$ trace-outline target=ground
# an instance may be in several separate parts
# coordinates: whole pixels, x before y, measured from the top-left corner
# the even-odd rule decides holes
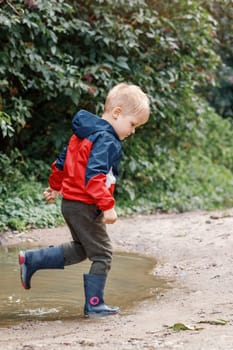
[[[7,328],[0,329],[0,349],[11,350],[49,349],[54,350],[69,349],[118,350],[171,350],[233,350],[233,344],[233,248],[233,209],[219,212],[193,212],[178,214],[159,214],[147,216],[138,216],[120,219],[113,225],[109,225],[109,231],[115,250],[138,252],[156,258],[157,262],[153,272],[156,276],[161,276],[173,280],[171,288],[153,298],[143,302],[129,313],[95,320],[39,322],[27,322]],[[50,230],[45,235],[43,230],[35,230],[21,235],[9,234],[0,237],[0,244],[6,246],[36,241],[44,244],[59,243],[68,239],[69,233],[66,226]],[[181,328],[185,326],[189,329],[177,331],[170,327],[181,322]]]

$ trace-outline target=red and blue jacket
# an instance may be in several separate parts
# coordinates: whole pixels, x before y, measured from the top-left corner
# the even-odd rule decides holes
[[[106,121],[91,113],[81,109],[73,118],[72,123],[72,129],[74,134],[70,138],[68,146],[66,146],[52,165],[52,171],[49,180],[50,187],[55,190],[60,191],[64,199],[80,201],[89,204],[95,204],[102,210],[106,210],[110,209],[114,206],[115,202],[113,195],[117,176],[119,173],[119,164],[122,152],[121,142],[112,126]]]

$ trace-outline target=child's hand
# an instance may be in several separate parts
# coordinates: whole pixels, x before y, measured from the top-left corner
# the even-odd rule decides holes
[[[115,222],[117,219],[117,214],[114,208],[111,209],[103,211],[103,222],[106,224],[111,224],[115,223]]]
[[[50,204],[54,202],[58,196],[59,194],[59,192],[55,190],[51,189],[53,188],[48,187],[44,192],[43,195],[44,199]]]

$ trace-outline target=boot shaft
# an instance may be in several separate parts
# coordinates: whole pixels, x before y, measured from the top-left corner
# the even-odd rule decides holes
[[[64,267],[64,257],[63,253],[62,246],[49,246],[51,247],[32,250],[26,250],[25,252],[26,264],[32,268],[37,270],[40,269],[63,269]]]
[[[31,278],[36,271],[42,269],[64,269],[64,259],[62,245],[57,247],[52,247],[40,249],[22,251],[19,253],[20,275],[22,284],[25,289],[31,289],[31,283],[30,285]]]
[[[111,307],[107,306],[104,302],[104,291],[106,280],[106,275],[84,274],[84,281],[85,301],[84,312],[85,316],[90,317],[98,317],[110,315],[115,314],[119,312],[119,307]]]

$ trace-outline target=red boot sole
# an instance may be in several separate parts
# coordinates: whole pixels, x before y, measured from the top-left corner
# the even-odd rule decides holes
[[[20,252],[18,257],[19,261],[20,269],[20,275],[21,283],[24,289],[29,289],[26,285],[24,281],[23,280],[22,275],[23,273],[22,266],[25,262],[25,257],[22,252]]]

